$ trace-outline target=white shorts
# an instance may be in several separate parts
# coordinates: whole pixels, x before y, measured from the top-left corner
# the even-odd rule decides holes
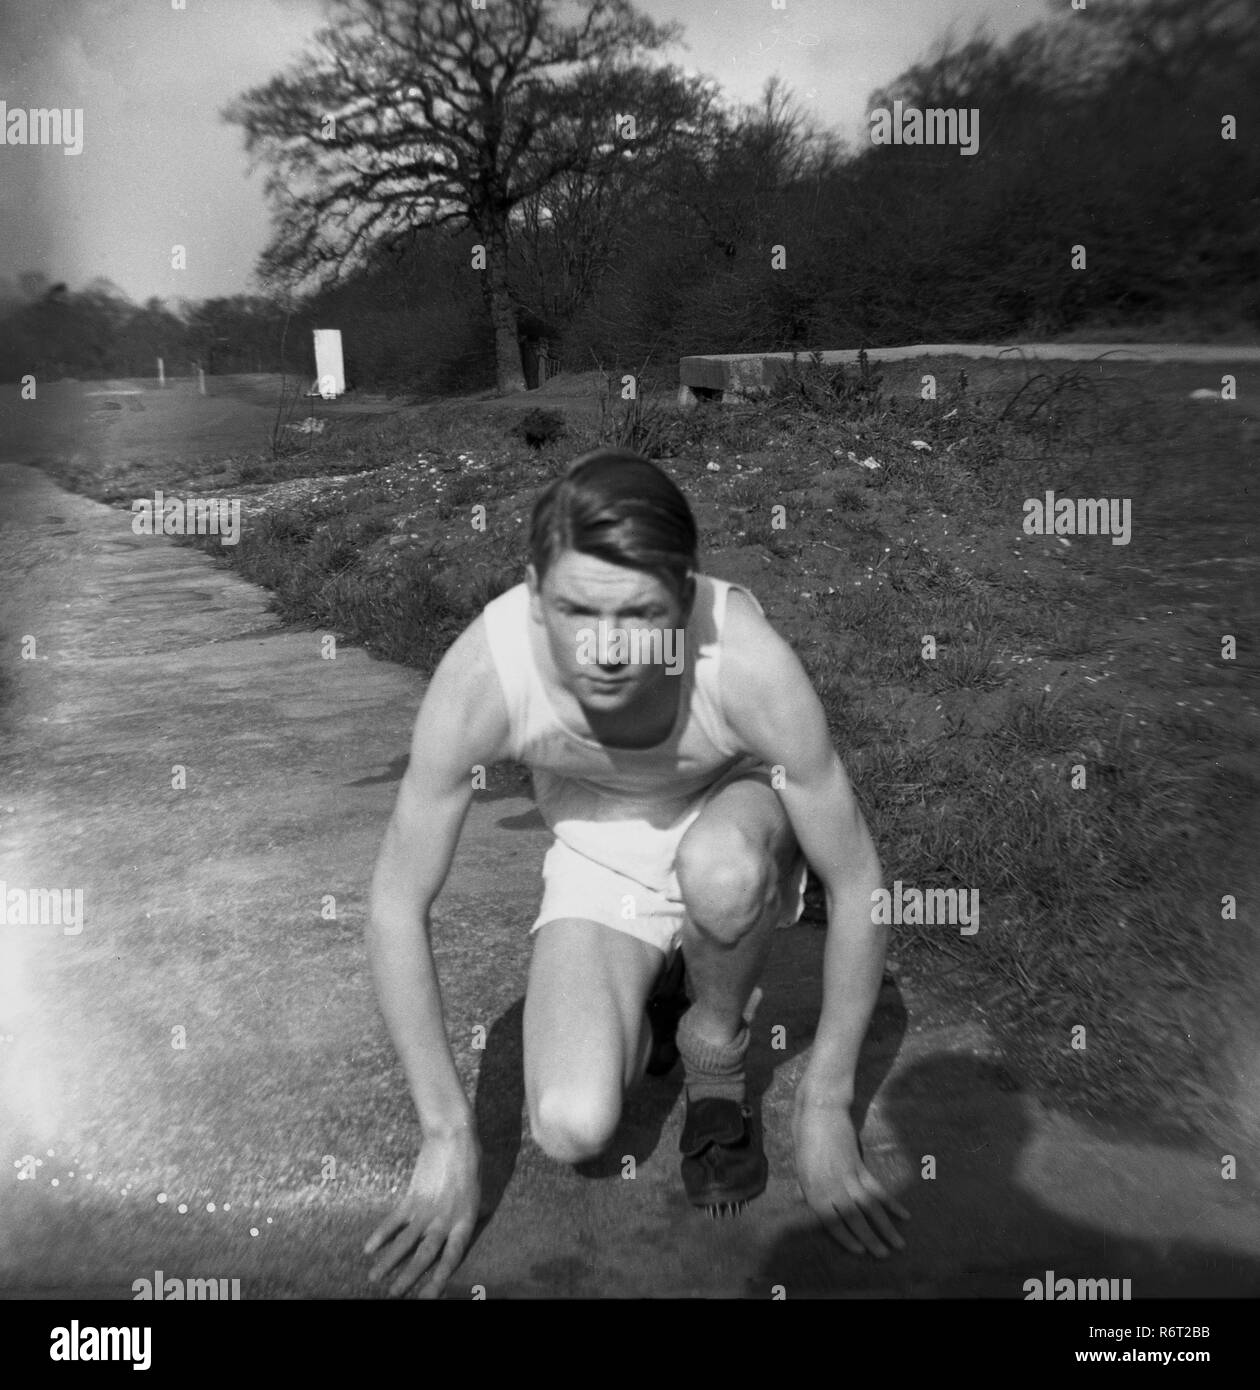
[[[566,918],[589,919],[649,943],[670,957],[680,943],[687,916],[673,862],[682,838],[715,794],[733,781],[750,775],[748,767],[740,767],[720,778],[704,792],[671,829],[666,847],[670,859],[662,875],[663,887],[654,888],[603,865],[556,839],[543,862],[544,892],[540,910],[530,929],[531,935],[548,922]],[[783,884],[784,911],[776,926],[785,928],[799,920],[804,908],[807,864],[799,852]]]

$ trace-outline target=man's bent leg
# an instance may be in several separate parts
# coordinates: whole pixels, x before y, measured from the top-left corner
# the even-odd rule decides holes
[[[784,894],[798,854],[787,816],[764,776],[737,779],[716,793],[681,842],[675,867],[687,915],[682,941],[694,1003],[680,1021],[677,1041],[686,1072],[687,1109],[681,1141],[683,1182],[689,1201],[713,1214],[737,1210],[764,1190],[768,1173],[757,1114],[746,1103],[745,1061],[750,1037],[742,1016],[767,955],[772,927],[784,914]]]
[[[606,1147],[617,1126],[625,1090],[642,1074],[650,1041],[644,1004],[662,965],[662,951],[645,941],[588,919],[564,918],[547,922],[537,930],[524,1007],[524,1055],[526,1096],[532,1132],[537,1143],[552,1157],[572,1164],[594,1157]]]
[[[795,888],[789,882],[797,854],[796,841],[780,800],[764,777],[750,776],[733,781],[714,796],[680,842],[675,868],[687,912],[682,941],[694,1003],[686,1016],[688,1032],[718,1048],[732,1042],[742,1030],[744,1011],[768,953],[771,930],[784,911],[784,893]]]

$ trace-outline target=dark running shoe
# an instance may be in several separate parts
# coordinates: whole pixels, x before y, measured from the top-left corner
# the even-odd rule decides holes
[[[675,952],[672,960],[663,969],[647,1001],[646,1007],[652,1033],[652,1046],[646,1070],[649,1075],[662,1078],[671,1071],[679,1059],[676,1037],[679,1020],[689,1007],[691,1002],[686,993],[685,965],[680,947]]]
[[[763,1147],[760,1123],[752,1107],[729,1099],[705,1098],[694,1102],[688,1099],[680,1150],[683,1156],[681,1170],[686,1196],[692,1205],[708,1209],[710,1216],[733,1214],[764,1191],[768,1177],[768,1164]]]

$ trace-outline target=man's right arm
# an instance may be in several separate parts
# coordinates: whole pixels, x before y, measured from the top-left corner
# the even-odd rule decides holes
[[[375,868],[366,941],[379,1002],[408,1081],[426,1143],[431,1138],[473,1136],[471,1109],[456,1072],[445,1031],[439,986],[429,939],[429,913],[448,873],[471,800],[475,765],[490,766],[508,753],[508,714],[488,645],[484,621],[480,616],[457,640],[440,663],[425,694],[414,729],[409,762]]]

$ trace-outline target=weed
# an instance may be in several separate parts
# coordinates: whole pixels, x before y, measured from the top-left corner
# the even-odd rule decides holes
[[[856,415],[870,414],[882,406],[882,373],[871,365],[866,351],[862,348],[859,353],[855,371],[851,371],[842,363],[826,364],[820,352],[809,353],[804,363],[796,354],[770,387],[770,399],[777,406],[788,405],[816,412],[842,411]]]
[[[535,408],[527,412],[512,428],[510,433],[523,441],[530,447],[536,450],[565,437],[567,430],[565,417],[557,411]]]

